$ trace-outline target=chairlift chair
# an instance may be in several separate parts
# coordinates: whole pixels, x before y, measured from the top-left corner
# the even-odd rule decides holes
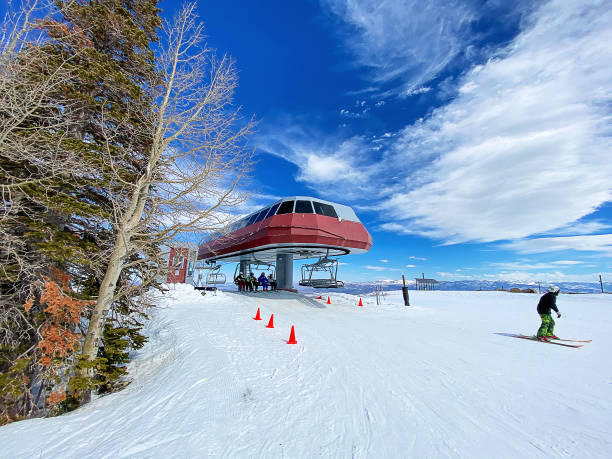
[[[254,262],[251,262],[246,265],[246,272],[243,273],[245,277],[252,271],[257,278],[259,273],[263,270],[268,278],[271,274],[276,275],[275,269],[275,265],[271,263],[267,263],[259,260],[255,260]],[[239,262],[236,266],[233,278],[236,279],[240,271],[241,264]]]
[[[195,266],[197,267],[193,270],[198,272],[198,279],[194,286],[195,290],[216,290],[216,285],[226,284],[226,275],[220,272],[221,265],[208,264],[200,265]],[[201,270],[209,271],[206,277],[205,283],[203,286],[203,274]]]
[[[317,262],[310,264],[303,264],[301,270],[302,278],[298,285],[316,288],[343,288],[345,284],[337,279],[338,263],[338,259],[331,259],[326,256],[320,258]]]

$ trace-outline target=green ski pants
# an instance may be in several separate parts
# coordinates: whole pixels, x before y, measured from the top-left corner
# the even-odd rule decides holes
[[[554,329],[555,323],[553,319],[551,314],[540,314],[542,322],[540,327],[537,333],[537,337],[549,336],[554,334]]]

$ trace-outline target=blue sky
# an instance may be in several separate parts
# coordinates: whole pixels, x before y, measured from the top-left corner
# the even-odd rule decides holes
[[[242,211],[248,212],[286,195],[311,195],[353,206],[373,237],[374,245],[369,254],[344,257],[341,268],[343,280],[410,278],[423,274],[440,280],[481,279],[560,281],[597,281],[597,273],[612,279],[612,158],[611,149],[612,47],[612,9],[606,1],[408,1],[340,0],[259,2],[230,0],[223,2],[200,1],[199,10],[212,47],[235,58],[241,81],[235,101],[261,121],[252,140],[259,161],[248,185],[252,197]]]

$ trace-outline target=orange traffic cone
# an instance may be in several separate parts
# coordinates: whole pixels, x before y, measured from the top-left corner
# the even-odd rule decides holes
[[[287,341],[287,344],[297,344],[297,342],[295,338],[295,334],[294,327],[292,324],[289,341]]]
[[[328,295],[327,304],[331,304],[331,301],[329,296]]]
[[[262,320],[260,314],[260,308],[258,308],[257,311],[256,316],[252,319],[257,320]]]
[[[322,296],[317,296],[319,297],[315,298],[321,300],[322,298]]]
[[[269,321],[268,326],[267,324],[266,328],[274,328],[274,322],[273,324],[274,315],[272,314]]]
[[[358,306],[362,307],[363,305],[362,299],[360,297]]]

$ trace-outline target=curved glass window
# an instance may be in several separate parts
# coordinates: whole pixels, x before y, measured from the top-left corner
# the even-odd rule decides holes
[[[296,202],[295,209],[294,213],[314,213],[311,201],[301,200],[297,200]]]
[[[333,206],[331,205],[315,201],[313,201],[314,208],[316,214],[327,216],[335,218],[339,218]]]
[[[259,212],[250,216],[247,221],[246,226],[250,225],[254,223],[256,219],[259,214]]]
[[[255,219],[254,223],[256,223],[264,219],[268,213],[270,209],[271,208],[265,208],[258,214],[256,219]]]
[[[270,210],[264,218],[267,218],[272,216],[275,215],[276,212],[280,205],[280,203],[278,203],[276,204],[270,208]]]
[[[294,201],[285,201],[281,203],[277,212],[277,215],[284,214],[292,213],[293,211]]]

